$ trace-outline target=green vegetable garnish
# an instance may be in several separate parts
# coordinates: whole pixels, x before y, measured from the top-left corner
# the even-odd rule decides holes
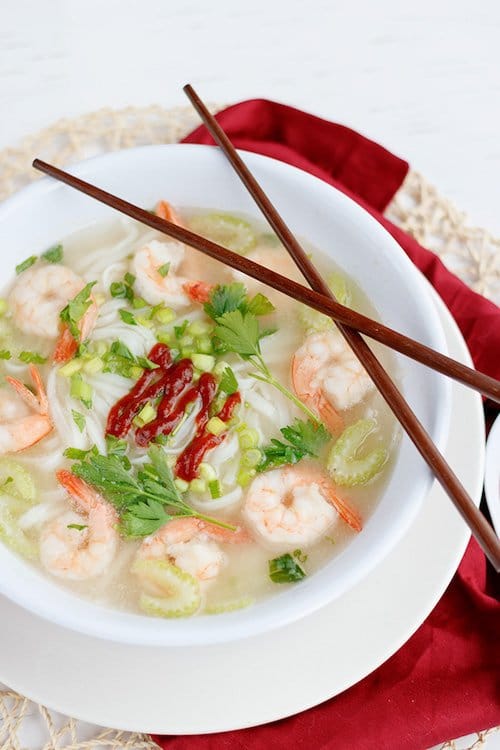
[[[85,428],[85,424],[86,424],[84,415],[77,411],[72,409],[71,411],[73,419],[79,430],[82,433]]]
[[[222,493],[218,478],[208,482],[208,488],[210,492],[212,499],[217,499],[221,497]]]
[[[167,276],[170,268],[170,262],[167,262],[161,266],[157,269],[160,276],[165,277]]]
[[[387,451],[382,447],[376,448],[362,457],[358,457],[358,453],[367,437],[376,429],[376,421],[371,419],[362,419],[346,428],[335,443],[330,452],[328,459],[327,468],[335,483],[342,486],[352,486],[365,484],[377,475],[382,469],[387,460]]]
[[[16,266],[15,269],[16,274],[18,275],[29,268],[36,263],[38,258],[36,255],[32,255]]]
[[[243,284],[234,283],[229,285],[219,285],[213,290],[209,301],[204,307],[206,313],[215,320],[216,324],[214,331],[215,337],[214,341],[217,351],[237,353],[244,361],[250,361],[257,372],[250,373],[251,377],[273,386],[291,401],[309,417],[313,422],[318,423],[316,415],[286,387],[273,376],[263,359],[260,347],[260,341],[262,337],[273,333],[274,329],[261,330],[257,317],[249,308],[256,299],[255,306],[261,315],[266,310],[274,309],[269,301],[262,295],[257,295],[253,300],[249,300]]]
[[[70,524],[68,524],[67,527],[69,529],[74,529],[80,531],[84,530],[84,529],[88,528],[88,526],[74,523]]]
[[[63,456],[72,460],[81,460],[85,459],[92,449],[88,450],[84,450],[72,447],[68,447],[63,453]]]
[[[83,380],[82,375],[78,372],[71,376],[70,381],[70,393],[71,397],[81,401],[89,410],[92,406],[92,400],[93,392],[91,386]]]
[[[222,374],[219,385],[219,390],[229,395],[235,393],[238,389],[238,383],[233,371],[228,365],[227,365]]]
[[[269,561],[269,576],[274,583],[288,583],[302,580],[307,575],[304,571],[289,553],[287,553],[279,557]]]
[[[40,257],[50,263],[58,263],[62,261],[63,255],[63,244],[56,244],[45,251]]]
[[[11,359],[11,353],[9,350],[3,349],[4,350],[0,350],[0,359],[7,360]]]
[[[248,305],[248,311],[252,313],[257,316],[267,315],[275,311],[275,307],[268,298],[258,292],[249,302]]]
[[[137,322],[135,318],[131,312],[125,309],[120,309],[119,314],[122,320],[126,323],[130,325],[137,325]]]
[[[139,576],[141,582],[149,583],[154,590],[161,591],[162,595],[153,596],[145,593],[141,594],[139,602],[140,608],[149,615],[171,618],[184,617],[194,614],[199,608],[201,601],[200,587],[197,579],[190,574],[165,560],[137,560],[132,567],[132,572]]]
[[[201,514],[183,500],[175,484],[163,450],[157,445],[152,445],[147,453],[151,462],[141,467],[137,474],[133,474],[131,468],[126,468],[118,455],[104,455],[90,453],[79,463],[72,467],[73,473],[98,489],[108,501],[118,509],[121,515],[120,530],[125,537],[142,537],[151,534],[174,517],[183,516],[200,518],[234,531],[233,526]]]
[[[308,332],[321,332],[331,330],[335,328],[335,323],[330,317],[319,312],[305,305],[299,305],[298,310],[298,315],[301,323]],[[329,287],[333,293],[337,301],[344,305],[349,306],[351,302],[351,295],[346,283],[344,277],[337,273],[330,273],[326,279]]]
[[[109,372],[121,375],[129,378],[135,376],[135,370],[139,370],[139,376],[142,369],[155,369],[159,366],[145,357],[135,356],[122,341],[119,340],[112,343],[109,350],[102,355],[102,359],[104,363],[104,372]]]
[[[216,321],[223,315],[228,312],[232,312],[242,308],[246,311],[247,307],[246,302],[247,298],[246,289],[243,283],[235,282],[228,285],[217,285],[210,295],[210,301],[204,304],[204,309],[207,315]]]
[[[117,298],[127,298],[127,292],[128,286],[123,282],[112,282],[110,286],[110,293],[112,297]]]
[[[234,252],[241,254],[245,254],[255,246],[256,242],[256,237],[253,229],[248,222],[240,218],[224,213],[213,213],[193,217],[189,223],[191,229],[201,235],[230,249]]]
[[[19,360],[26,363],[43,364],[47,362],[47,358],[35,352],[27,351],[22,351],[19,355]]]
[[[60,318],[68,327],[71,333],[77,342],[80,342],[80,334],[78,324],[92,304],[91,296],[91,290],[97,282],[95,281],[87,284],[67,305],[60,313]]]
[[[124,275],[125,282],[131,287],[135,284],[136,277],[132,274],[128,272]]]
[[[296,419],[292,425],[281,428],[280,431],[288,443],[272,438],[270,444],[262,448],[263,458],[256,470],[260,472],[283,465],[296,463],[306,456],[318,457],[323,447],[328,441],[331,436],[322,424],[313,423],[311,420],[303,421]]]
[[[189,325],[189,321],[188,320],[184,320],[182,324],[179,326],[174,326],[174,331],[176,339],[180,340],[184,334],[188,325]]]

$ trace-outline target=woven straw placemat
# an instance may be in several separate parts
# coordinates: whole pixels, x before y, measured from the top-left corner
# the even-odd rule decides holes
[[[59,165],[66,165],[102,153],[139,145],[177,142],[199,124],[198,116],[189,106],[169,109],[156,105],[142,108],[129,107],[121,110],[104,109],[73,119],[64,119],[36,134],[26,138],[17,146],[0,151],[0,201],[38,176],[30,166],[34,155]],[[483,229],[469,226],[465,215],[444,198],[417,172],[411,170],[386,212],[388,217],[441,257],[446,265],[476,291],[500,304],[500,241]],[[97,728],[49,710],[0,685],[0,750],[149,750],[158,746],[146,735]],[[493,730],[477,733],[473,742],[447,742],[441,747],[474,750],[482,746]],[[212,105],[210,109],[216,112],[222,106]]]

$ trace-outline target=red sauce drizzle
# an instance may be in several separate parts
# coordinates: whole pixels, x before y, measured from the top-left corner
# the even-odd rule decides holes
[[[162,381],[166,370],[171,364],[171,354],[169,349],[166,345],[159,343],[152,348],[148,356],[151,361],[158,365],[158,369],[150,370],[145,370],[128,394],[121,398],[111,409],[108,416],[106,428],[106,433],[119,438],[125,437],[132,425],[133,419],[145,404],[153,397],[151,394],[157,391],[158,396],[163,387]]]
[[[198,429],[192,441],[179,456],[176,463],[175,470],[177,476],[186,481],[190,481],[196,477],[198,472],[199,467],[206,453],[217,446],[224,440],[227,435],[227,430],[218,435],[207,433],[205,428],[208,420],[208,406],[206,410],[199,413],[198,417],[203,414],[202,418],[198,423]],[[241,403],[241,395],[237,392],[227,398],[223,406],[217,415],[222,421],[227,422],[232,416],[237,405]]]
[[[136,443],[141,446],[146,446],[158,436],[170,434],[180,422],[188,405],[196,400],[200,400],[200,408],[196,417],[196,432],[194,438],[177,459],[175,470],[176,475],[189,482],[197,476],[199,466],[208,450],[217,446],[226,438],[227,430],[216,436],[206,430],[211,405],[217,393],[217,382],[211,373],[203,373],[196,384],[192,385],[193,365],[190,359],[183,359],[173,364],[169,348],[163,344],[156,344],[148,355],[149,359],[158,365],[158,369],[145,371],[141,377],[128,393],[113,406],[108,416],[106,432],[120,438],[124,437],[132,427],[133,420],[147,402],[160,397],[156,418],[136,431]],[[236,392],[228,397],[217,415],[224,422],[229,422],[235,409],[241,402],[240,394]]]

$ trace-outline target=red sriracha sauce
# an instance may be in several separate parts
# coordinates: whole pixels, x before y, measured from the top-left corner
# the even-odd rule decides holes
[[[135,417],[146,403],[157,398],[161,398],[155,419],[135,431],[137,444],[144,447],[161,435],[169,435],[180,422],[189,404],[199,400],[200,406],[196,419],[196,433],[191,442],[178,457],[175,470],[176,475],[185,480],[190,481],[196,477],[200,465],[208,451],[221,443],[227,435],[227,430],[216,436],[206,431],[210,408],[217,392],[217,382],[211,373],[203,373],[196,384],[192,385],[193,371],[193,362],[186,358],[173,364],[169,348],[163,344],[156,344],[147,357],[157,365],[158,369],[145,371],[129,393],[117,402],[110,411],[107,422],[106,433],[120,438],[124,437],[131,428]],[[237,392],[228,396],[217,417],[226,424],[231,418],[235,409],[241,402],[241,395]]]
[[[136,441],[139,446],[146,446],[160,434],[168,435],[174,429],[180,420],[188,404],[196,399],[196,393],[189,394],[188,400],[181,396],[187,385],[191,384],[193,373],[193,366],[190,359],[183,359],[169,368],[162,379],[163,387],[163,396],[157,410],[157,415],[155,419],[136,431]],[[188,393],[195,390],[190,388]]]
[[[206,424],[208,420],[208,405],[206,410],[200,412],[201,418],[198,424],[198,429],[196,434],[191,442],[178,457],[175,468],[175,472],[178,477],[186,481],[190,481],[196,477],[198,472],[199,467],[204,458],[206,453],[223,442],[227,435],[227,430],[218,435],[206,432]],[[221,409],[217,415],[223,422],[228,422],[231,418],[237,405],[241,403],[241,395],[237,392],[229,396]]]
[[[106,428],[106,433],[119,438],[125,437],[132,425],[132,421],[146,403],[153,397],[153,393],[160,394],[163,388],[162,378],[171,364],[171,355],[170,350],[166,345],[159,343],[152,348],[147,358],[159,367],[152,370],[145,370],[142,375],[132,388],[129,393],[122,397],[111,409],[108,416]]]

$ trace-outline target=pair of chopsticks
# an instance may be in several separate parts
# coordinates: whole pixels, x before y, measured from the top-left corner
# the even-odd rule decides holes
[[[310,285],[312,290],[295,282],[186,229],[171,223],[39,159],[32,162],[35,168],[152,228],[186,244],[219,261],[331,317],[337,324],[342,334],[360,360],[398,420],[470,528],[473,534],[496,570],[500,571],[500,542],[492,528],[480,512],[390,377],[361,336],[362,333],[478,391],[500,404],[500,382],[474,370],[408,337],[338,303],[303,249],[241,158],[220,126],[189,84],[183,89],[212,136],[227,158]]]

